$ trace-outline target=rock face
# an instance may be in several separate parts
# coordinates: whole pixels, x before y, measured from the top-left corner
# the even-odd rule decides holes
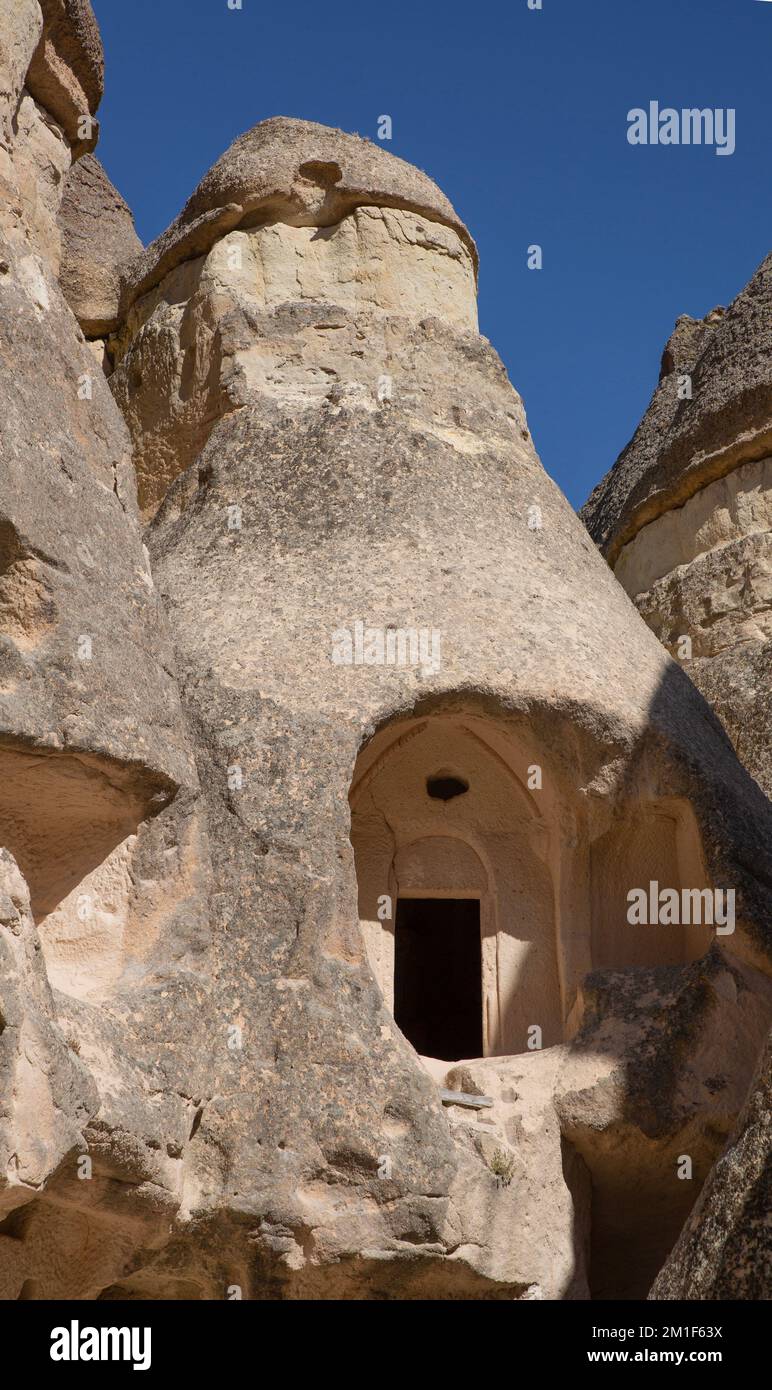
[[[659,385],[637,434],[589,499],[582,513],[591,533],[646,621],[674,656],[685,657],[685,669],[721,717],[743,762],[768,794],[772,792],[772,454],[772,257],[768,257],[728,311],[715,310],[703,321],[680,319],[664,353]]]
[[[49,155],[29,148],[27,128],[19,125],[8,155],[8,180],[19,176],[33,206],[45,205],[47,218],[25,218],[26,200],[11,194],[0,212],[0,295],[2,303],[0,386],[3,420],[3,464],[0,479],[0,728],[2,732],[0,818],[5,843],[27,877],[35,914],[48,910],[137,825],[151,806],[158,810],[193,771],[182,748],[177,687],[169,672],[169,647],[138,524],[130,444],[125,425],[58,286],[59,251]],[[36,119],[57,143],[59,167],[68,164],[71,152],[64,133],[43,110]],[[58,42],[66,55],[70,49],[55,24],[51,40],[45,28],[36,52]],[[24,793],[23,784],[32,775],[38,780],[38,794]],[[17,114],[29,100],[22,87],[17,94]],[[43,189],[40,199],[29,188],[33,174]]]
[[[345,170],[349,136],[275,120],[240,138],[192,200],[198,253],[177,264],[181,219],[129,268],[111,385],[131,427],[152,566],[173,623],[184,702],[198,742],[217,907],[214,972],[224,992],[218,1013],[241,1029],[242,1069],[260,1065],[260,1088],[244,1095],[211,1042],[215,1094],[196,1131],[197,1205],[210,1230],[219,1198],[207,1155],[216,1137],[258,1236],[250,1295],[526,1296],[581,1297],[592,1291],[646,1292],[695,1196],[676,1176],[676,1157],[691,1143],[697,1178],[704,1177],[743,1100],[769,1020],[768,890],[741,866],[753,860],[734,838],[749,796],[766,825],[770,808],[737,764],[697,694],[640,622],[534,455],[521,404],[476,325],[471,241],[437,191],[416,191],[398,163],[369,190],[352,174],[357,199],[332,201],[330,168]],[[481,1062],[427,1064],[435,1082],[494,1096],[489,1113],[451,1105],[447,1117],[395,1023],[400,898],[477,898],[482,939]],[[745,881],[747,924],[712,948],[704,930],[626,926],[626,891],[658,877],[682,886]],[[654,1014],[661,989],[700,1062],[696,1070],[643,1010],[633,1027],[630,1000],[642,992]],[[661,1222],[639,1224],[626,1194],[628,1180],[660,1194]],[[625,1077],[643,1047],[650,1064],[633,1111]],[[709,1038],[731,1035],[732,1067],[720,1074]],[[461,781],[448,802],[427,794],[430,781]],[[591,1221],[590,1182],[604,1195],[605,1215]],[[612,1155],[623,1142],[635,1157],[620,1175]],[[531,1026],[547,1046],[543,1057],[527,1055]],[[586,999],[606,981],[603,1009],[586,1011]],[[354,144],[364,168],[389,160]],[[549,1171],[550,1229],[545,1226],[542,1176]]]
[[[11,298],[8,353],[23,383],[3,470],[15,487],[2,501],[5,671],[0,727],[8,805],[0,832],[0,1295],[15,1298],[394,1298],[575,1299],[646,1294],[740,1112],[772,1017],[772,810],[702,698],[645,625],[536,458],[521,402],[476,324],[474,242],[428,177],[352,135],[279,118],[247,131],[213,168],[169,231],[123,266],[115,329],[113,283],[66,239],[61,277],[83,322],[108,333],[109,390],[57,282],[58,258],[32,249],[38,226],[15,214],[0,290]],[[114,228],[115,203],[95,173],[93,217]],[[53,368],[42,389],[32,361],[43,342]],[[644,917],[629,918],[630,889],[646,897]],[[148,550],[140,540],[132,451]],[[16,49],[1,61],[25,81]],[[77,394],[90,360],[93,390]]]
[[[2,1235],[19,1240],[30,1215],[27,1208],[31,1193],[40,1188],[82,1140],[82,1129],[97,1104],[94,1085],[57,1024],[56,1010],[30,906],[27,885],[8,851],[0,852],[0,975],[2,979],[2,1037],[0,1041],[0,1159],[4,1180]]]
[[[63,243],[59,281],[64,295],[86,336],[91,339],[102,339],[117,328],[120,291],[120,268],[142,249],[129,208],[112,184],[95,156],[86,154],[75,163],[67,177],[59,218]]]
[[[286,403],[322,402],[338,380],[356,390],[378,386],[374,368],[380,362],[386,392],[390,353],[386,341],[364,346],[356,315],[367,314],[373,330],[382,333],[390,315],[430,316],[453,326],[476,327],[476,253],[473,242],[444,197],[425,175],[359,138],[300,121],[274,119],[241,137],[207,174],[176,222],[124,271],[123,326],[115,341],[114,394],[132,430],[141,507],[146,519],[153,515],[173,479],[197,458],[217,417],[240,407],[255,389]],[[433,350],[438,369],[445,359],[441,344]],[[326,324],[325,305],[336,310]]]
[[[310,122],[278,117],[263,122],[237,139],[209,171],[171,226],[137,259],[126,278],[127,305],[152,288],[177,265],[207,251],[234,227],[278,221],[288,226],[333,227],[360,206],[401,209],[419,213],[423,219],[452,228],[464,244],[476,268],[477,254],[472,239],[445,196],[425,174],[362,138]]]
[[[650,1295],[651,1299],[769,1300],[772,1283],[772,1240],[770,1236],[770,1194],[772,1190],[772,1037],[762,1055],[756,1080],[733,1136],[714,1168],[665,1268],[655,1282]]]
[[[73,1172],[78,1155],[95,1151],[85,1136],[89,1122],[111,1135],[108,1185],[118,1188],[116,1121],[80,1050],[83,1033],[68,1026],[54,984],[68,997],[103,995],[123,964],[120,943],[142,934],[149,948],[155,923],[132,853],[139,825],[163,840],[164,807],[196,782],[171,665],[171,648],[139,528],[130,441],[123,420],[59,287],[58,201],[73,152],[72,120],[81,100],[92,113],[98,100],[100,63],[89,6],[41,6],[16,2],[3,17],[4,143],[0,155],[0,374],[3,432],[0,478],[0,1037],[0,1288],[5,1297],[45,1297],[52,1249],[63,1272],[89,1224],[81,1197],[100,1185],[77,1182],[80,1201],[68,1217],[52,1194],[63,1171]],[[102,1010],[100,1063],[114,1080],[128,1064],[111,1061],[111,1047],[125,1044]],[[80,1288],[76,1259],[66,1289]],[[141,1088],[127,1103],[136,1116]]]
[[[681,317],[664,352],[659,385],[635,437],[582,510],[588,529],[648,624],[683,665],[726,726],[740,758],[769,796],[772,790],[772,257],[768,257],[728,310],[716,309],[700,322]],[[653,1286],[651,1298],[769,1298],[772,1287],[772,1246],[768,1223],[770,1192],[770,1134],[764,1115],[769,1103],[770,1065],[768,1045],[752,1095],[731,1143],[716,1165],[669,1261]]]

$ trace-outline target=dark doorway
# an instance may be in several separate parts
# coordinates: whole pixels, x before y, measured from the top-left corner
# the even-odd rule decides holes
[[[402,1031],[420,1054],[448,1061],[482,1057],[482,1003],[480,913],[479,901],[468,899],[421,899],[399,898],[395,928],[395,1019]]]

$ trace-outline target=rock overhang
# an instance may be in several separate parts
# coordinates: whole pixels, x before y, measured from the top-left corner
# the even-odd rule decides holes
[[[130,209],[111,182],[100,162],[93,154],[87,153],[75,162],[66,178],[58,222],[62,235],[62,256],[59,279],[63,294],[88,338],[102,337],[117,328],[120,291],[120,267],[142,250],[142,244],[136,233]]]
[[[474,240],[444,194],[425,173],[360,136],[313,122],[278,116],[257,124],[238,138],[205,175],[175,221],[124,269],[122,304],[124,313],[181,262],[207,253],[218,239],[234,229],[277,221],[318,227],[334,225],[358,207],[374,206],[414,212],[454,230],[470,254],[476,272],[478,257]]]
[[[90,0],[40,0],[43,22],[43,31],[27,74],[27,85],[32,95],[59,123],[73,147],[74,158],[94,148],[98,138],[98,124],[92,119],[102,99],[104,84],[104,56],[100,33]]]

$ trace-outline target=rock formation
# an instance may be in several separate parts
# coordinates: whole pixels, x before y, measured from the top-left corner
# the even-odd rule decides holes
[[[635,436],[582,510],[591,534],[650,627],[683,666],[722,720],[742,761],[768,795],[772,793],[772,262],[769,256],[728,310],[715,309],[701,321],[680,317],[663,354],[659,385]],[[718,1163],[666,1269],[654,1284],[652,1298],[768,1298],[772,1289],[772,1247],[768,1223],[772,1196],[768,1115],[770,1066],[767,1048],[754,1091],[726,1153]]]
[[[711,1172],[698,1201],[666,1265],[655,1282],[650,1295],[652,1299],[769,1300],[772,1283],[772,1253],[769,1230],[772,1183],[772,1037],[760,1060],[758,1073],[734,1135]]]
[[[741,1112],[772,1017],[772,809],[698,691],[642,620],[535,454],[521,401],[476,323],[476,247],[430,178],[356,136],[281,117],[255,126],[222,155],[166,234],[136,251],[129,216],[92,159],[64,179],[79,148],[46,84],[24,89],[44,54],[62,89],[87,93],[96,65],[84,2],[29,3],[13,10],[16,39],[0,61],[14,83],[4,156],[2,363],[11,364],[0,495],[3,812],[0,825],[0,1293],[4,1298],[388,1298],[579,1299],[647,1294]],[[58,180],[17,117],[26,105],[56,141]],[[630,920],[632,889],[653,905],[654,919]]]
[[[582,509],[589,531],[651,628],[686,670],[722,719],[742,760],[768,794],[772,794],[772,392],[772,259],[769,255],[728,310],[715,309],[702,321],[681,317],[664,351],[658,387],[637,433]]]
[[[98,358],[106,336],[117,329],[120,294],[120,266],[142,250],[129,208],[110,182],[96,157],[86,153],[73,165],[67,176],[58,220],[62,238],[62,257],[59,280],[62,291],[87,338],[96,344]]]
[[[66,1289],[76,1294],[83,1274],[67,1264],[89,1222],[81,1201],[69,1216],[57,1197],[40,1207],[43,1196],[86,1150],[84,1127],[89,1118],[112,1133],[109,1186],[119,1192],[121,1133],[136,1148],[141,1089],[104,1104],[117,1075],[107,1042],[99,1054],[111,1080],[99,1084],[81,1052],[82,1032],[67,1025],[55,991],[100,998],[123,968],[129,902],[147,899],[128,869],[140,824],[162,839],[163,808],[196,780],[194,763],[187,749],[169,639],[139,528],[130,441],[126,427],[58,283],[61,254],[58,205],[81,119],[90,119],[101,95],[101,57],[88,4],[20,3],[3,6],[3,142],[0,154],[0,392],[4,425],[0,477],[0,840],[3,844],[0,947],[0,1282],[4,1297],[35,1297]],[[78,1194],[97,1193],[98,1181],[77,1183]],[[115,1033],[118,1056],[126,1040]]]

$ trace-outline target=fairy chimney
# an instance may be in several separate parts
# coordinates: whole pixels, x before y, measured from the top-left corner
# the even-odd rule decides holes
[[[354,135],[280,117],[247,131],[214,166],[166,233],[123,265],[115,329],[98,313],[110,376],[80,398],[76,380],[93,358],[50,266],[35,258],[0,281],[18,313],[17,371],[24,384],[10,456],[23,480],[21,512],[3,498],[4,757],[24,760],[3,824],[0,1004],[0,1152],[0,1293],[7,1298],[243,1298],[577,1298],[644,1295],[675,1242],[722,1143],[739,1116],[772,1014],[770,903],[772,811],[698,692],[642,620],[535,455],[522,404],[476,321],[476,247],[456,212],[426,175]],[[59,374],[40,386],[39,355],[54,341]],[[688,1142],[695,1182],[679,1182],[675,1162]]]
[[[659,384],[635,436],[586,503],[582,513],[589,530],[644,619],[705,696],[729,733],[738,755],[765,793],[772,795],[772,293],[772,258],[768,256],[728,310],[716,308],[701,321],[681,316],[663,354]],[[762,1108],[771,1084],[769,1041],[745,1110],[675,1248],[653,1286],[651,1298],[769,1298],[769,1239],[763,1215],[769,1167],[769,1131]]]
[[[772,793],[772,320],[772,255],[727,310],[715,309],[703,320],[680,318],[663,354],[660,379],[651,404],[632,440],[589,499],[582,513],[591,535],[650,627],[691,677],[725,724],[739,756],[768,795]]]

